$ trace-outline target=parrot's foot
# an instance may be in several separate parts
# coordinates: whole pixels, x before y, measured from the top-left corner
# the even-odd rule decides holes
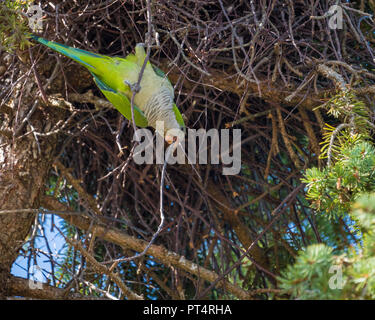
[[[124,80],[124,83],[129,86],[129,87],[132,93],[133,92],[138,93],[141,89],[140,85],[137,83],[133,83],[133,84],[128,81],[129,80]]]

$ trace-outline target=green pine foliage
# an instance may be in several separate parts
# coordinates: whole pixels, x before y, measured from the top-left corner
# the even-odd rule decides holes
[[[374,231],[375,223],[375,193],[370,194],[365,194],[359,197],[352,207],[351,215],[356,221],[362,232],[362,245],[359,247],[350,247],[347,253],[339,254],[335,254],[335,249],[324,244],[318,244],[312,245],[301,251],[294,264],[287,267],[279,278],[280,282],[280,287],[290,294],[292,298],[299,299],[375,299],[375,235]]]
[[[307,183],[308,192],[307,197],[312,203],[313,208],[317,210],[326,212],[329,216],[336,215],[344,215],[349,212],[352,204],[356,199],[360,193],[375,191],[375,148],[370,142],[358,140],[352,145],[343,147],[337,156],[337,160],[333,166],[321,169],[313,168],[306,170],[304,182]]]
[[[306,251],[301,251],[294,265],[289,265],[282,274],[281,283],[280,287],[289,292],[293,297],[301,299],[328,299],[332,297],[338,297],[340,291],[336,290],[330,290],[329,285],[329,279],[330,277],[329,270],[334,260],[332,253],[333,249],[323,244],[316,244],[307,247]]]
[[[375,149],[370,137],[372,129],[375,127],[369,120],[369,112],[366,107],[365,103],[349,91],[344,91],[339,93],[322,106],[328,108],[327,113],[332,115],[343,122],[336,127],[326,124],[325,131],[322,143],[322,149],[321,158],[326,158],[329,160],[327,166],[323,168],[312,168],[306,170],[304,181],[307,185],[307,197],[311,202],[314,209],[324,212],[332,217],[336,215],[346,215],[350,210],[351,206],[360,193],[375,191]]]
[[[12,51],[18,48],[22,50],[30,43],[27,39],[27,34],[29,31],[28,21],[26,13],[29,5],[33,2],[29,0],[5,0],[0,2],[0,49],[7,51]]]
[[[339,219],[353,222],[352,234],[357,238],[357,242],[346,241],[340,246],[334,244],[327,239],[323,239],[323,243],[311,245],[300,252],[294,263],[283,270],[279,279],[280,287],[294,299],[375,299],[375,293],[375,149],[371,136],[374,126],[370,121],[366,105],[350,92],[342,92],[325,104],[329,113],[343,122],[336,127],[327,124],[323,142],[322,152],[323,158],[330,159],[328,166],[321,168],[311,168],[306,170],[304,180],[307,190],[307,198],[311,203],[311,207],[317,211],[318,215],[329,217],[328,224],[333,224]]]

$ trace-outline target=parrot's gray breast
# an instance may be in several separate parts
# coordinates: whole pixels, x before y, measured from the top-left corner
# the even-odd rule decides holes
[[[170,90],[166,87],[162,88],[152,96],[150,97],[145,106],[143,111],[148,121],[149,125],[155,128],[157,121],[164,121],[164,126],[165,130],[175,128],[179,128],[175,115],[173,108],[173,97]]]

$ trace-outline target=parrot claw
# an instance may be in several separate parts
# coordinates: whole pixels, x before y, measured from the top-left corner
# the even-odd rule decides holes
[[[139,92],[141,88],[139,84],[137,83],[133,83],[135,84],[130,83],[128,80],[124,80],[124,83],[129,86],[130,90],[133,92],[137,93]]]

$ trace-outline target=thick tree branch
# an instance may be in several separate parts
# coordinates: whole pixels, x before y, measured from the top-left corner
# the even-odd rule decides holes
[[[118,229],[106,227],[98,224],[93,224],[87,217],[71,216],[67,217],[63,214],[61,217],[73,225],[83,230],[95,229],[95,236],[118,245],[126,249],[131,249],[138,252],[142,252],[149,243],[128,235]],[[211,282],[218,278],[218,274],[200,266],[188,260],[184,257],[166,249],[164,246],[158,245],[152,245],[148,250],[147,254],[152,256],[164,264],[168,265],[172,265],[209,282]],[[218,283],[218,287],[228,291],[240,299],[249,299],[252,297],[249,293],[237,286],[232,284],[226,280],[224,280]],[[54,198],[49,196],[44,196],[42,203],[43,207],[50,210],[67,210],[69,209]]]
[[[19,296],[29,298],[37,299],[60,300],[102,300],[104,299],[92,296],[82,296],[81,294],[72,292],[68,292],[64,289],[50,286],[48,284],[13,276],[9,277],[9,296]]]

